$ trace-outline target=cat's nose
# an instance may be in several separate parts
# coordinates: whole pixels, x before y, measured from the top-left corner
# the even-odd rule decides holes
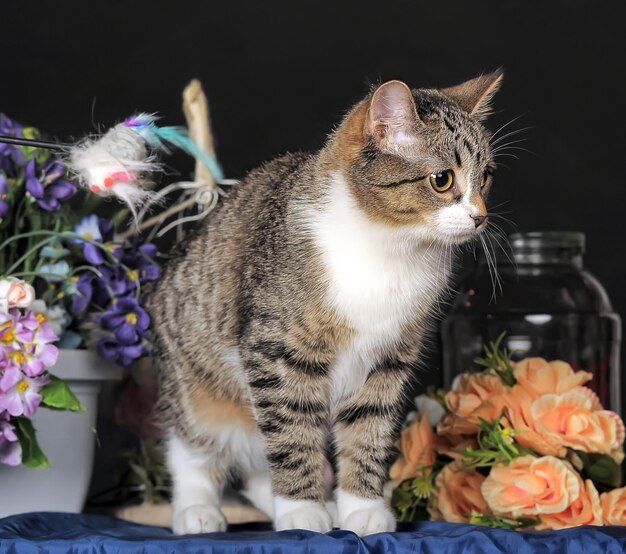
[[[473,219],[475,226],[475,228],[479,228],[487,220],[487,216],[485,215],[473,216],[469,216]]]

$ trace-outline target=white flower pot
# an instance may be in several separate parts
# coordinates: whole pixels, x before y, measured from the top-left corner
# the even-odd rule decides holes
[[[52,369],[52,373],[66,381],[86,409],[84,413],[56,411],[40,407],[33,418],[39,444],[51,462],[52,468],[38,470],[0,465],[0,517],[32,511],[58,511],[79,513],[83,508],[91,478],[95,444],[95,430],[100,382],[121,379],[123,370],[102,360],[97,354],[83,350],[61,350],[58,362]]]

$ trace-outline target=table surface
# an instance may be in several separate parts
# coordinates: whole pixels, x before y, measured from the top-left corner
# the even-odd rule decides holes
[[[130,523],[104,516],[54,513],[31,513],[0,519],[0,554],[45,553],[114,553],[118,554],[140,552],[145,554],[198,552],[261,554],[304,553],[311,554],[358,553],[373,552],[441,554],[452,553],[476,554],[504,552],[523,554],[532,552],[582,554],[626,552],[626,527],[583,527],[555,532],[514,532],[460,524],[425,522],[402,525],[397,533],[383,533],[360,538],[350,531],[335,530],[325,535],[301,530],[274,532],[268,524],[251,524],[231,527],[228,532],[199,535],[175,536],[169,529]]]

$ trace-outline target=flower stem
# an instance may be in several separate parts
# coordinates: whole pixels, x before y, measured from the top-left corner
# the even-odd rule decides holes
[[[26,260],[30,258],[30,256],[48,243],[54,241],[56,237],[49,237],[35,244],[32,248],[28,249],[26,253],[16,260],[13,264],[7,271],[7,275],[11,275],[14,271],[18,269],[21,264]]]

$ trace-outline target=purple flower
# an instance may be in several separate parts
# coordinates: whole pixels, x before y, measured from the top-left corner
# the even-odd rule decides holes
[[[123,367],[129,367],[140,358],[146,355],[146,348],[141,344],[122,346],[111,336],[99,338],[97,345],[97,349],[100,356],[106,360],[114,362]]]
[[[135,293],[138,285],[142,286],[157,279],[160,273],[159,267],[155,261],[157,250],[155,244],[147,243],[137,247],[118,247],[114,253],[120,264],[113,267],[97,264],[95,258],[87,261],[98,267],[99,275],[92,272],[86,272],[81,274],[76,284],[77,292],[72,299],[72,310],[74,314],[82,313],[91,305],[105,309],[114,299],[120,299]],[[112,231],[106,226],[106,222],[101,219],[99,225],[99,230],[103,232],[102,237],[107,238]],[[92,245],[86,244],[84,250],[85,256],[88,257],[87,248]],[[98,248],[98,256],[101,254]]]
[[[148,337],[148,328],[150,324],[150,318],[135,297],[124,297],[117,300],[111,309],[103,314],[99,320],[102,327],[108,332],[106,336],[100,338],[97,345],[98,351],[103,358],[113,361],[125,367],[130,365],[139,358],[147,353],[145,343]]]
[[[28,162],[25,169],[26,190],[36,199],[39,206],[44,210],[52,212],[60,211],[61,205],[61,201],[68,199],[76,193],[77,189],[76,185],[63,179],[65,168],[61,162],[54,160],[48,163],[42,168],[38,168],[34,159]]]
[[[25,344],[29,343],[34,339],[35,333],[39,327],[40,323],[34,313],[30,311],[22,316],[18,310],[11,310],[14,316],[12,333],[20,343]]]
[[[0,332],[0,390],[5,379],[11,379],[7,374],[12,374],[9,367],[16,367],[28,377],[37,377],[42,374],[56,363],[58,356],[58,348],[53,344],[58,338],[43,316],[36,316],[31,311],[23,315],[16,309],[12,309],[8,314],[11,318]]]
[[[113,240],[114,229],[112,223],[103,218],[98,218],[95,214],[84,218],[74,227],[74,232],[89,240],[96,241],[105,244]],[[97,266],[103,265],[105,259],[101,248],[96,245],[76,239],[72,242],[82,245],[84,258],[92,265]]]
[[[90,271],[82,273],[76,283],[76,292],[73,296],[72,301],[72,312],[75,314],[83,313],[91,305],[101,308],[106,308],[114,298],[125,295],[129,290],[133,290],[135,287],[125,279],[123,269],[118,267],[114,269],[104,266],[99,266],[100,276]]]
[[[140,341],[147,336],[147,330],[150,324],[150,320],[149,316],[134,297],[124,297],[117,300],[111,310],[103,314],[100,318],[100,322],[103,328],[114,331],[115,337],[120,344],[125,346],[134,344]]]
[[[35,412],[42,400],[39,390],[49,382],[49,377],[47,374],[36,377],[29,377],[25,375],[16,367],[11,367],[6,369],[0,383],[0,412],[6,411],[12,416],[22,416],[31,417]]]
[[[20,148],[14,145],[4,143],[0,143],[0,162],[4,158],[12,160],[13,163],[20,166],[24,164],[24,156]],[[22,137],[22,126],[10,119],[0,112],[0,134],[2,135],[14,137]],[[2,165],[8,169],[3,163]]]
[[[89,271],[80,275],[76,284],[76,292],[73,296],[71,310],[75,315],[84,312],[89,304],[91,303],[93,295],[93,282],[96,277],[97,276],[93,273]]]
[[[156,263],[157,249],[156,245],[150,243],[146,243],[139,246],[139,248],[127,247],[120,251],[116,252],[117,255],[121,255],[121,262],[131,269],[130,280],[139,280],[140,284],[144,284],[158,279],[160,272],[158,264]]]
[[[22,460],[22,450],[13,426],[12,426],[8,420],[8,412],[0,413],[0,464],[3,464],[11,466],[17,466],[21,464]]]
[[[0,221],[5,218],[9,215],[11,211],[11,207],[8,200],[9,192],[10,192],[8,182],[6,177],[4,173],[0,172]]]

